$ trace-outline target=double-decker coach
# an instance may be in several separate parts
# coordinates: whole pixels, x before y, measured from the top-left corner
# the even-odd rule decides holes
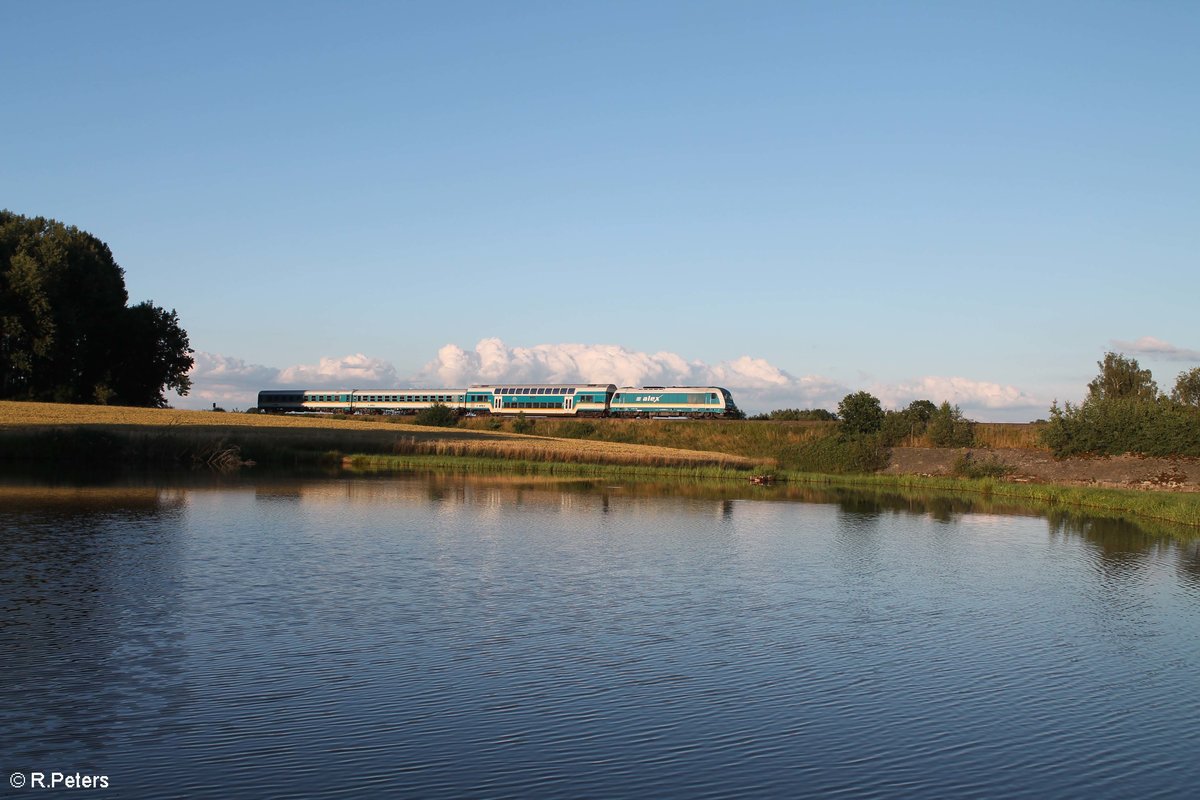
[[[472,385],[467,389],[466,410],[497,415],[512,415],[521,414],[543,416],[603,416],[616,389],[614,384],[508,384],[504,385]]]

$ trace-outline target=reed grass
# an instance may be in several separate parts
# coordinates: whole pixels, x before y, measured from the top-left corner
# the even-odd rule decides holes
[[[1040,434],[1047,424],[1043,423],[977,423],[974,430],[976,447],[1042,450],[1048,449],[1040,442]]]

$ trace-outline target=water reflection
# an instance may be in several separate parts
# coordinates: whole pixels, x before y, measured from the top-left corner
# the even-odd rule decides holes
[[[5,487],[0,490],[0,598],[0,651],[4,680],[0,698],[0,726],[14,748],[5,764],[24,763],[76,746],[89,756],[79,767],[99,769],[108,744],[119,730],[127,736],[126,720],[136,720],[140,735],[153,736],[157,720],[167,720],[186,694],[179,680],[182,631],[178,627],[177,561],[183,496],[177,492],[143,489]],[[33,706],[14,699],[31,694],[43,699]],[[38,731],[38,736],[20,737],[19,731]]]

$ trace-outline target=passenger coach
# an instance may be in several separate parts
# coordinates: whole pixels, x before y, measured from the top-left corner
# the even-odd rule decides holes
[[[258,409],[267,413],[361,413],[402,414],[415,413],[438,403],[461,410],[465,404],[465,395],[461,389],[414,389],[410,390],[337,390],[333,391],[317,390],[262,390],[258,396]]]

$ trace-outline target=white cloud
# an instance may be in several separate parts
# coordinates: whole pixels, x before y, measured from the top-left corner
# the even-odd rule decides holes
[[[464,387],[472,383],[511,382],[598,382],[629,386],[654,385],[717,385],[729,388],[739,406],[750,414],[778,408],[823,408],[835,410],[842,397],[858,389],[821,375],[796,376],[763,359],[747,355],[713,365],[669,352],[646,353],[611,344],[542,344],[529,347],[510,347],[497,337],[479,341],[472,350],[446,343],[416,377],[400,377],[391,362],[361,354],[322,358],[316,363],[279,368],[247,363],[243,359],[205,352],[195,354],[192,391],[186,398],[169,397],[174,406],[208,409],[213,403],[229,409],[253,407],[258,390],[269,388],[295,388],[326,389]],[[915,399],[947,400],[974,418],[1032,418],[1028,410],[1044,411],[1049,402],[1032,396],[1016,387],[961,377],[927,376],[890,384],[877,383],[864,387],[889,408],[902,408]]]
[[[1170,343],[1151,336],[1143,336],[1132,342],[1117,340],[1112,340],[1111,344],[1120,351],[1126,354],[1131,354],[1171,361],[1179,361],[1200,362],[1200,350],[1196,350],[1178,347]]]
[[[172,406],[187,408],[209,408],[214,404],[224,408],[247,408],[256,405],[258,390],[269,388],[373,388],[400,385],[395,368],[389,362],[359,354],[336,358],[322,357],[316,365],[296,365],[281,369],[262,365],[250,364],[239,358],[200,351],[194,354],[195,363],[189,374],[192,380],[192,389],[185,398],[169,392],[168,400]]]
[[[248,363],[241,359],[202,351],[194,353],[194,364],[189,373],[193,387],[185,398],[168,392],[168,402],[175,407],[208,408],[215,404],[222,407],[243,408],[255,405],[257,390],[272,385],[277,379],[279,370],[266,366]]]
[[[620,385],[721,385],[731,390],[740,408],[751,413],[779,408],[826,408],[834,411],[842,398],[856,389],[820,375],[795,376],[761,358],[746,356],[712,365],[669,352],[647,353],[606,344],[543,344],[530,347],[510,347],[497,337],[482,340],[470,351],[448,343],[422,371],[421,385],[435,382],[449,386],[465,386],[471,383],[508,382],[610,382]],[[902,408],[915,399],[945,400],[961,407],[969,415],[982,411],[984,416],[1013,416],[1029,418],[1023,411],[1046,408],[1048,403],[1013,386],[961,377],[927,376],[895,384],[876,384],[866,389],[880,398],[885,407]]]
[[[279,371],[277,380],[281,386],[290,387],[346,389],[393,387],[398,387],[398,378],[395,368],[391,363],[359,353],[338,358],[322,357],[317,365],[295,365]]]
[[[966,412],[981,410],[1010,410],[1044,408],[1049,404],[1013,386],[959,377],[926,376],[906,382],[888,385],[876,385],[869,391],[878,396],[885,407],[902,408],[914,400],[927,399],[937,403],[947,401],[962,408]]]
[[[510,382],[585,382],[612,383],[622,386],[659,385],[719,385],[730,389],[740,407],[753,412],[786,405],[810,407],[834,404],[846,393],[840,384],[819,376],[796,377],[762,359],[748,356],[711,365],[670,352],[647,353],[609,344],[542,344],[529,347],[510,347],[497,337],[479,341],[471,352],[453,344],[447,344],[438,351],[437,357],[424,368],[419,380],[423,383],[435,382],[448,386],[465,386],[471,383]]]

